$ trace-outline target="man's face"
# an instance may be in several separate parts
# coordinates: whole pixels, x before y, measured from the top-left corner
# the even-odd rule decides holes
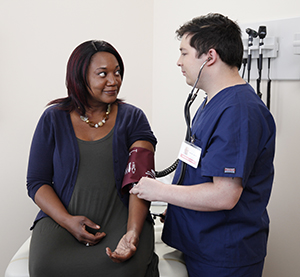
[[[182,74],[186,77],[186,81],[188,85],[193,86],[196,80],[201,66],[205,60],[203,56],[205,55],[201,55],[199,59],[197,56],[197,52],[196,49],[190,46],[190,40],[191,36],[185,34],[182,38],[180,45],[180,51],[181,53],[179,58],[177,62],[177,65],[181,67]],[[199,88],[199,81],[196,87]]]

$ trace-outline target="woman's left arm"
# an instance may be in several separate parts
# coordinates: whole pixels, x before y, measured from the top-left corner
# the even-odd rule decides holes
[[[125,261],[134,255],[136,251],[139,242],[139,238],[143,228],[145,220],[147,216],[150,206],[150,202],[139,198],[136,195],[130,194],[129,201],[128,215],[127,230],[126,234],[122,237],[117,246],[117,247],[113,253],[110,248],[107,247],[106,250],[107,255],[115,262],[119,263]],[[129,148],[139,147],[147,149],[154,152],[154,147],[150,142],[146,141],[137,141]]]

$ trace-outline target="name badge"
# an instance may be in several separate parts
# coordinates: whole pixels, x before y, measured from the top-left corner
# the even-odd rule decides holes
[[[195,168],[197,168],[200,160],[202,149],[199,147],[189,142],[185,141],[183,141],[181,145],[181,146],[178,158],[182,161],[191,166]]]

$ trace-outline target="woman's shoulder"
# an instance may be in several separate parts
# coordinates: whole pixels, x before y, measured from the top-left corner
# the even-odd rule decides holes
[[[138,107],[133,105],[133,104],[128,103],[121,101],[123,102],[118,102],[118,108],[120,113],[132,113],[136,112],[139,113],[143,113],[142,109]]]
[[[146,114],[140,108],[128,103],[122,102],[123,103],[118,103],[118,113],[117,118],[116,125],[123,126],[128,126],[135,127],[133,126],[143,125],[144,123],[149,124],[148,121]]]
[[[68,112],[59,108],[59,104],[52,104],[54,105],[47,106],[44,111],[43,114],[50,114],[54,115],[59,114],[67,114]]]
[[[59,109],[58,104],[56,104],[46,107],[41,116],[41,120],[52,121],[57,121],[67,119],[67,117],[69,113],[66,111]]]

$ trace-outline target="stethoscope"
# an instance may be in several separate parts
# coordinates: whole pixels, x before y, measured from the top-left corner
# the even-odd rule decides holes
[[[190,116],[190,108],[191,106],[198,94],[199,89],[198,87],[195,93],[194,92],[194,91],[198,83],[201,74],[203,69],[207,62],[211,60],[210,56],[206,61],[204,61],[200,68],[197,78],[190,93],[191,94],[189,94],[184,107],[184,115],[187,127],[186,135],[185,140],[189,142],[191,141],[191,135]],[[178,185],[182,184],[185,175],[187,163],[182,162],[181,170],[180,171],[180,175],[177,182],[175,183]]]
[[[184,115],[187,127],[186,136],[185,135],[185,140],[189,142],[191,141],[191,135],[190,116],[190,108],[191,106],[198,94],[199,88],[197,88],[196,92],[194,92],[198,83],[201,74],[203,69],[207,62],[211,60],[210,56],[206,61],[204,61],[200,68],[197,78],[190,93],[189,94],[184,107]],[[157,172],[156,170],[155,175],[157,178],[166,176],[167,175],[173,172],[177,167],[179,163],[179,159],[177,159],[172,165],[162,171]],[[177,183],[176,181],[176,185],[178,185],[182,184],[185,175],[187,163],[183,162],[180,170],[180,174]],[[161,217],[164,221],[165,217],[166,216],[162,213],[151,213],[152,216],[155,221],[156,217]]]
[[[187,127],[186,136],[185,135],[185,140],[189,142],[191,141],[191,131],[190,120],[191,122],[190,115],[190,108],[192,104],[196,98],[198,94],[199,88],[195,89],[198,83],[203,69],[207,62],[211,60],[210,56],[207,60],[205,60],[201,66],[195,82],[193,86],[191,91],[188,96],[186,102],[184,106],[184,116]],[[156,177],[163,177],[169,174],[174,171],[177,167],[179,163],[179,159],[177,159],[173,164],[164,170],[163,171],[155,172],[156,173]],[[182,165],[180,170],[180,174],[177,182],[175,183],[178,185],[182,184],[185,175],[186,167],[186,163],[182,162]]]

